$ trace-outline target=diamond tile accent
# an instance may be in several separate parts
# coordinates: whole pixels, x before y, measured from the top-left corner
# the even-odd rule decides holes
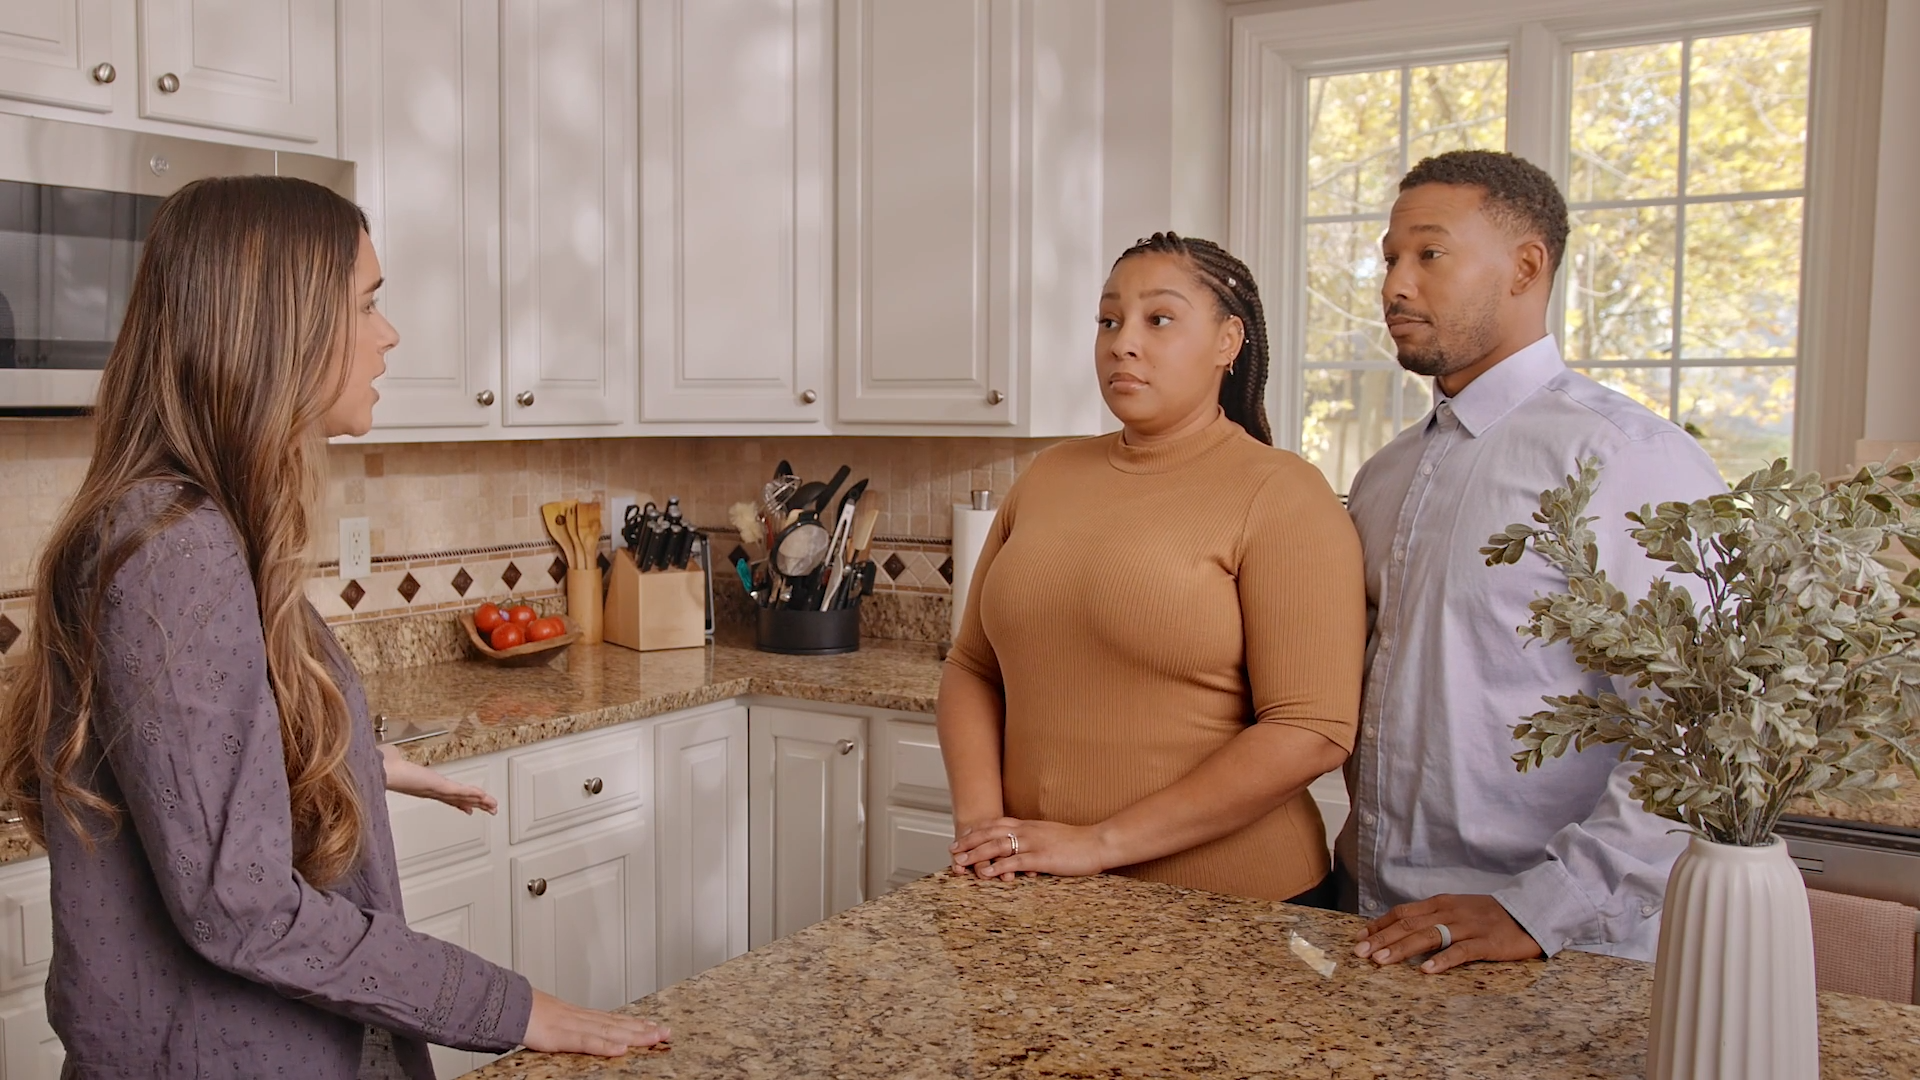
[[[0,654],[6,653],[20,638],[22,631],[6,616],[0,614]]]
[[[954,566],[952,558],[948,556],[938,569],[940,576],[946,581],[949,586],[953,585],[954,575]]]
[[[453,578],[451,584],[458,595],[464,597],[473,583],[473,579],[464,567],[461,567]]]
[[[345,602],[349,609],[356,609],[358,604],[366,596],[366,591],[357,580],[350,580],[341,593],[341,599]]]
[[[397,585],[397,590],[406,601],[410,603],[423,586],[411,573],[407,573]]]
[[[501,579],[509,589],[513,589],[521,579],[523,575],[515,563],[510,561],[501,574]]]
[[[555,584],[560,584],[565,578],[568,570],[567,564],[563,558],[556,556],[548,568],[548,574]]]
[[[890,580],[897,580],[906,571],[906,564],[898,551],[890,554],[881,567]]]
[[[597,558],[597,565],[602,574],[608,573],[612,565],[609,558],[605,553],[600,553]]]

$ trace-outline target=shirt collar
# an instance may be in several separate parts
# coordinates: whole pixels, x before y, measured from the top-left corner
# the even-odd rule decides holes
[[[1432,389],[1436,409],[1429,413],[1426,424],[1432,426],[1442,405],[1447,406],[1470,436],[1479,437],[1519,404],[1566,369],[1555,339],[1549,334],[1511,355],[1482,374],[1456,396],[1447,399],[1435,378]]]

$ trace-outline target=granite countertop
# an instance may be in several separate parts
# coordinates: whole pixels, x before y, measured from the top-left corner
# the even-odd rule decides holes
[[[1920,834],[1920,781],[1906,776],[1893,799],[1859,806],[1848,806],[1835,803],[1820,807],[1811,800],[1801,800],[1791,805],[1789,817],[1849,825],[1865,825]]]
[[[584,1080],[588,1078],[969,1077],[1217,1076],[1291,1078],[1617,1078],[1643,1075],[1652,965],[1573,952],[1549,962],[1474,966],[1431,977],[1405,965],[1381,969],[1350,954],[1360,920],[1351,916],[1112,877],[983,884],[937,874],[648,997],[628,1008],[671,1026],[674,1044],[613,1059],[520,1052],[470,1075],[470,1080]],[[1824,993],[1819,997],[1823,1076],[1863,1079],[1920,1076],[1920,1008]],[[1323,979],[1288,951],[1288,930],[1296,930],[1339,961],[1333,977]]]

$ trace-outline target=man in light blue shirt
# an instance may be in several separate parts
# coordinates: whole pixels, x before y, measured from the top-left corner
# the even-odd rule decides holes
[[[1685,839],[1628,797],[1630,770],[1612,746],[1594,747],[1521,775],[1512,763],[1514,724],[1543,708],[1542,696],[1580,691],[1636,694],[1628,684],[1581,670],[1565,644],[1528,647],[1518,633],[1534,597],[1566,589],[1565,577],[1532,552],[1515,565],[1489,568],[1479,550],[1492,534],[1532,516],[1542,491],[1559,485],[1590,455],[1604,464],[1592,512],[1602,568],[1630,597],[1640,595],[1664,565],[1647,559],[1628,533],[1627,511],[1725,490],[1714,464],[1690,435],[1630,399],[1566,368],[1546,325],[1549,297],[1568,233],[1566,204],[1549,176],[1518,157],[1484,151],[1458,151],[1423,161],[1403,180],[1384,240],[1383,308],[1404,369],[1434,378],[1434,410],[1372,458],[1357,475],[1348,504],[1364,547],[1371,628],[1359,743],[1346,769],[1354,807],[1336,844],[1346,906],[1373,920],[1355,952],[1383,964],[1438,950],[1421,968],[1436,973],[1469,961],[1527,959],[1571,948],[1652,960],[1666,878]]]

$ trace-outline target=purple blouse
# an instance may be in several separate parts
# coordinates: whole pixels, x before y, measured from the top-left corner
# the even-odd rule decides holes
[[[526,979],[454,945],[414,932],[405,923],[384,790],[384,771],[358,678],[329,633],[325,639],[354,720],[349,760],[366,810],[367,831],[358,868],[322,891],[294,871],[288,792],[276,704],[268,681],[257,596],[236,536],[219,510],[204,504],[145,543],[115,576],[104,599],[102,679],[91,746],[80,770],[106,799],[127,809],[117,833],[96,824],[91,853],[51,810],[47,816],[55,945],[47,989],[49,1019],[67,1049],[67,1076],[354,1078],[367,1025],[392,1031],[396,1055],[410,1078],[432,1078],[426,1043],[497,1053],[514,1047],[524,1036],[533,993]],[[128,498],[115,524],[119,536],[143,525],[179,492],[173,485],[147,485]]]

